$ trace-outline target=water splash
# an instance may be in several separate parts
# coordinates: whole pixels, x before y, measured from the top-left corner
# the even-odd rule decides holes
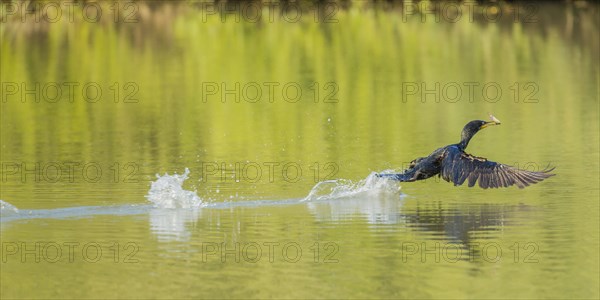
[[[327,200],[350,197],[365,194],[369,195],[388,194],[396,194],[400,191],[400,186],[397,181],[390,180],[385,178],[377,177],[375,172],[373,172],[364,179],[357,182],[346,179],[340,179],[323,181],[316,184],[309,193],[302,201],[310,201]]]
[[[2,200],[0,200],[0,216],[7,216],[17,214],[19,213],[19,210],[14,206],[9,203]]]
[[[184,174],[180,175],[175,174],[169,176],[166,172],[164,176],[156,175],[158,179],[151,183],[151,187],[146,198],[157,208],[196,208],[202,206],[203,203],[201,198],[197,196],[196,192],[183,189],[182,185],[187,178],[190,172],[188,168],[186,168]]]

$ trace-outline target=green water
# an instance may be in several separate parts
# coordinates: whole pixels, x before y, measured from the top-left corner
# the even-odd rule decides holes
[[[584,7],[540,6],[535,22],[470,22],[465,18],[456,23],[403,19],[397,8],[339,8],[332,23],[317,21],[308,12],[297,23],[280,19],[255,23],[209,15],[193,4],[164,5],[140,3],[136,10],[137,22],[87,22],[77,18],[50,24],[11,22],[1,23],[1,153],[2,171],[0,199],[17,207],[22,216],[48,210],[48,216],[1,222],[2,255],[0,293],[1,298],[459,298],[599,298],[599,86],[598,5]],[[441,146],[458,142],[461,128],[470,120],[486,118],[491,111],[503,124],[481,131],[469,144],[469,153],[532,170],[556,165],[556,176],[532,187],[489,190],[453,186],[439,179],[401,184],[401,193],[360,193],[350,197],[317,202],[300,202],[319,181],[337,179],[360,181],[372,172],[401,168],[416,157],[423,156]],[[194,210],[149,209],[145,198],[156,173],[182,173],[187,167],[191,173],[184,186],[208,203],[229,204]],[[59,210],[89,206],[116,207],[128,213],[84,214],[76,211],[59,215]]]

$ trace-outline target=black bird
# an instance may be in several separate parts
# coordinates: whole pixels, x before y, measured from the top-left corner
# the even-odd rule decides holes
[[[537,183],[555,174],[549,173],[555,168],[548,168],[538,172],[523,170],[507,165],[490,161],[485,158],[474,156],[465,152],[466,147],[473,136],[482,129],[494,125],[501,125],[500,121],[490,114],[491,121],[474,120],[466,124],[461,133],[461,139],[459,143],[446,146],[436,150],[428,156],[415,159],[403,173],[395,174],[377,174],[378,177],[383,177],[404,182],[409,182],[426,179],[439,174],[446,181],[453,182],[455,186],[462,185],[468,178],[468,186],[472,188],[478,180],[480,188],[495,188],[516,185],[521,188]]]

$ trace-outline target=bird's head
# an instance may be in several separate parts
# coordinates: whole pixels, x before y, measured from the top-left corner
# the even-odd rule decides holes
[[[465,149],[470,139],[480,130],[490,126],[496,125],[500,125],[502,123],[497,119],[493,115],[489,114],[490,118],[490,121],[477,120],[471,121],[465,125],[462,131],[461,136],[461,140],[460,145]]]

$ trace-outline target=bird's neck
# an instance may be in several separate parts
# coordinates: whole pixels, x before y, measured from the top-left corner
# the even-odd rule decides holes
[[[461,141],[457,144],[461,151],[462,150],[464,151],[468,145],[468,144],[470,140],[473,136],[474,134],[467,132],[463,132],[461,135]]]

